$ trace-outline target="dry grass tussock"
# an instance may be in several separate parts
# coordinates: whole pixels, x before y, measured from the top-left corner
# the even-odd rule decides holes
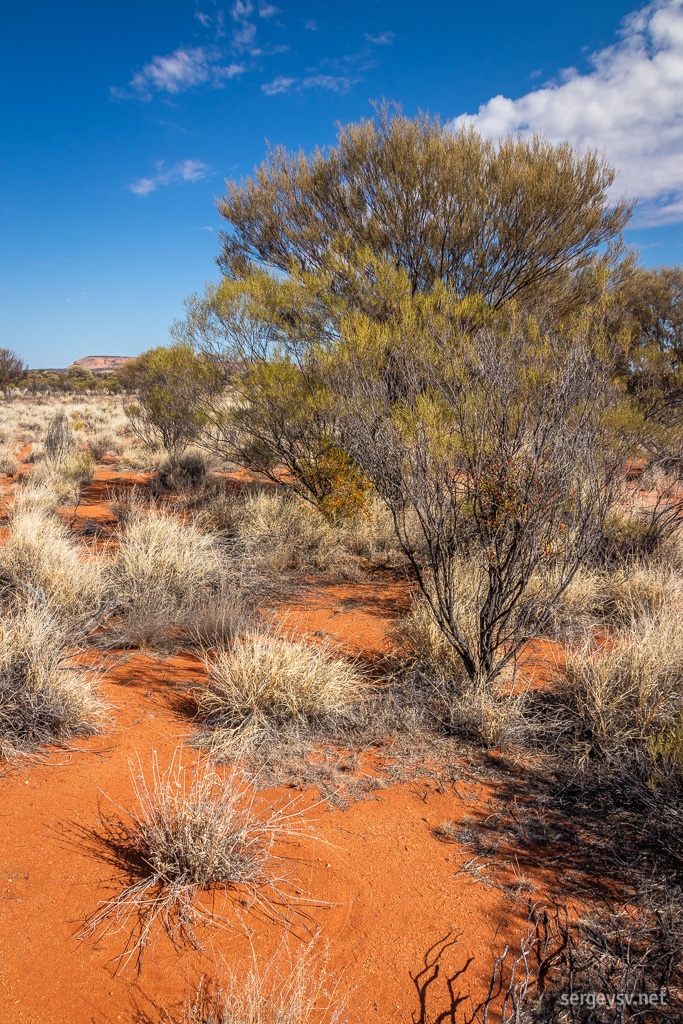
[[[611,758],[620,758],[626,752],[644,748],[648,742],[679,719],[683,708],[683,632],[680,620],[680,607],[665,605],[654,614],[640,613],[614,638],[599,642],[591,631],[566,657],[566,677],[557,678],[558,715],[555,725],[558,741],[572,746],[582,759],[596,753]]]
[[[17,460],[11,449],[2,447],[0,450],[0,474],[12,477],[17,473],[19,468]]]
[[[630,559],[609,568],[597,568],[585,565],[581,567],[550,613],[546,634],[559,639],[575,640],[591,628],[627,628],[638,617],[658,614],[670,606],[683,612],[683,574],[662,552],[649,559]]]
[[[83,670],[75,666],[72,659],[73,637],[65,634],[48,609],[29,606],[5,614],[0,625],[0,757],[8,758],[33,752],[41,745],[64,742],[77,735],[89,735],[98,731],[104,716],[104,707],[97,697],[92,681],[87,681]]]
[[[241,585],[248,566],[236,560],[221,539],[162,511],[133,509],[122,534],[117,554],[106,567],[106,580],[111,603],[117,610],[117,619],[111,624],[110,639],[115,643],[135,647],[173,643],[196,643],[210,646],[228,641],[249,621],[251,604],[258,592],[258,580],[253,577],[251,591]]]
[[[283,727],[308,728],[317,724],[349,720],[354,716],[366,690],[362,676],[354,664],[335,655],[329,644],[313,646],[281,635],[270,636],[252,632],[238,638],[228,651],[205,657],[209,683],[194,692],[201,721],[209,731],[205,739],[214,751],[229,750],[237,745],[247,746]]]
[[[74,452],[59,460],[41,459],[36,465],[30,476],[15,492],[14,507],[18,509],[34,509],[53,514],[58,508],[74,506],[78,503],[82,487],[92,478],[95,468],[93,460],[84,452]]]
[[[337,985],[325,973],[327,959],[306,948],[293,956],[285,950],[275,956],[265,969],[254,968],[238,977],[231,973],[221,979],[220,984],[210,985],[203,978],[180,1012],[166,1012],[153,1018],[143,1015],[138,1018],[140,1024],[341,1024],[343,1009],[337,998]]]
[[[21,603],[26,601],[29,590],[42,591],[54,616],[61,620],[68,619],[86,621],[97,615],[104,597],[104,577],[100,565],[72,541],[68,531],[62,523],[37,509],[20,509],[11,514],[9,522],[9,535],[0,548],[0,597]]]
[[[291,495],[257,490],[249,493],[237,503],[234,516],[234,527],[236,535],[268,562],[270,568],[275,571],[294,568],[305,571],[344,571],[355,575],[356,567],[350,561],[337,531],[314,507]]]
[[[103,904],[87,921],[79,937],[125,932],[125,950],[116,958],[122,966],[135,956],[139,965],[146,950],[164,930],[177,948],[184,942],[197,949],[204,948],[197,929],[206,924],[228,925],[241,921],[247,911],[290,924],[291,909],[296,896],[278,846],[296,838],[307,827],[298,800],[290,798],[275,805],[261,801],[238,772],[223,777],[208,763],[196,762],[186,769],[179,749],[166,770],[161,770],[154,752],[149,783],[139,762],[130,766],[137,808],[105,819],[90,839],[101,855],[129,875],[129,882],[120,893]]]
[[[242,495],[229,494],[219,480],[209,477],[200,492],[188,491],[180,497],[185,507],[193,509],[199,523],[237,538],[257,557],[264,561],[272,571],[279,572],[290,569],[306,572],[330,572],[354,579],[359,573],[358,559],[386,565],[402,565],[405,561],[397,543],[390,514],[377,497],[371,501],[367,509],[350,519],[332,524],[312,505],[283,490],[268,491],[255,489]]]

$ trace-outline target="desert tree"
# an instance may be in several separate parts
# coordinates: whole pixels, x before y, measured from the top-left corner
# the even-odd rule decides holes
[[[118,384],[122,389],[136,397],[137,401],[124,407],[134,432],[151,449],[160,443],[173,456],[177,456],[198,436],[206,420],[201,408],[205,398],[223,387],[223,372],[213,361],[196,355],[191,345],[177,344],[172,346],[152,349],[125,364],[117,373]]]
[[[406,272],[412,292],[428,292],[440,281],[461,297],[479,295],[495,309],[514,299],[528,306],[540,298],[560,306],[585,304],[586,276],[598,263],[604,268],[617,267],[624,254],[620,245],[609,249],[628,221],[632,205],[623,200],[610,204],[609,192],[616,173],[597,153],[575,151],[568,142],[556,146],[538,136],[486,140],[473,127],[455,130],[424,114],[411,119],[385,105],[376,109],[376,117],[340,128],[337,145],[308,156],[277,148],[246,182],[230,182],[217,207],[231,230],[222,234],[218,263],[226,277],[242,280],[257,268],[283,273],[328,274],[331,291],[355,306],[373,298],[353,259],[338,260],[367,250]],[[571,282],[582,280],[578,293]]]
[[[360,313],[348,318],[334,354],[323,357],[319,370],[339,397],[344,443],[356,466],[366,474],[391,512],[397,536],[437,625],[458,654],[470,679],[489,685],[533,637],[545,631],[553,608],[602,535],[606,516],[623,496],[625,455],[632,438],[622,425],[621,396],[615,386],[611,353],[614,343],[605,312],[595,311],[546,325],[513,309],[471,329],[459,327],[459,301],[445,292],[416,307],[409,303],[398,321],[379,325]],[[391,373],[387,372],[386,353],[391,352]]]
[[[221,236],[221,282],[188,299],[186,320],[175,325],[175,338],[231,369],[229,410],[212,395],[207,403],[212,442],[227,456],[255,471],[279,477],[315,503],[326,502],[340,479],[355,472],[345,453],[335,395],[315,374],[312,353],[337,345],[342,321],[355,310],[377,323],[392,322],[406,298],[428,296],[440,287],[465,301],[473,323],[514,301],[526,309],[541,305],[559,315],[599,298],[630,263],[619,237],[631,213],[629,203],[608,199],[615,172],[596,154],[575,152],[569,144],[554,146],[540,137],[485,140],[472,128],[456,131],[425,115],[410,119],[384,105],[372,119],[340,128],[337,145],[309,156],[276,149],[247,181],[229,183],[218,207],[230,229]],[[393,356],[387,349],[385,356],[390,376]]]
[[[9,388],[23,378],[26,369],[26,365],[20,357],[14,352],[7,348],[0,348],[0,388],[6,396]]]
[[[618,294],[630,321],[631,341],[628,358],[620,370],[643,418],[644,449],[650,462],[683,465],[683,266],[661,266],[656,268],[637,268],[620,287]]]
[[[362,506],[367,483],[351,462],[341,442],[335,396],[305,354],[307,349],[317,345],[322,334],[329,344],[337,331],[323,302],[314,313],[310,308],[310,294],[297,297],[305,288],[299,281],[275,282],[266,274],[245,290],[241,283],[225,279],[217,286],[209,285],[205,296],[188,299],[186,320],[174,324],[173,333],[179,342],[197,349],[216,366],[222,367],[228,383],[227,390],[203,394],[200,408],[202,418],[201,443],[216,453],[289,488],[333,519],[351,514]],[[289,307],[285,315],[286,324],[277,322],[277,300],[273,290],[286,289]],[[288,339],[292,308],[299,308],[297,339]]]

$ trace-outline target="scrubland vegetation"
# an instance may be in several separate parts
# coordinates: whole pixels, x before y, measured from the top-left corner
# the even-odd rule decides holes
[[[316,764],[332,749],[355,755],[371,748],[403,777],[467,764],[497,784],[494,810],[482,825],[441,826],[437,836],[509,862],[530,845],[540,862],[570,859],[574,873],[530,909],[529,930],[496,964],[491,989],[475,1013],[519,1021],[615,1020],[598,1007],[565,1008],[560,992],[667,990],[668,1003],[649,1008],[650,1019],[674,1020],[683,985],[683,564],[682,269],[643,270],[620,239],[631,208],[607,200],[614,173],[598,158],[536,140],[507,140],[497,148],[470,131],[454,135],[426,117],[411,121],[382,108],[374,120],[342,130],[337,148],[309,159],[276,150],[250,180],[229,187],[218,208],[232,229],[221,241],[222,281],[192,299],[169,348],[152,350],[116,372],[117,395],[37,396],[9,363],[0,418],[0,470],[8,479],[0,560],[0,755],[8,760],[108,727],[93,663],[139,649],[159,657],[194,651],[207,676],[186,695],[199,765],[191,782],[178,763],[133,772],[139,807],[103,821],[93,846],[129,870],[131,884],[93,913],[84,933],[126,932],[125,957],[141,957],[163,929],[177,945],[203,946],[202,930],[255,903],[289,921],[297,906],[273,846],[304,826],[296,804],[267,805],[255,791],[275,779],[311,782],[326,796],[357,792],[339,776],[325,787]],[[361,663],[327,638],[299,635],[277,616],[290,597],[325,579],[353,585],[385,576],[404,582],[412,607],[394,623],[387,650]],[[186,1006],[183,1021],[298,1023],[336,1019],[303,958],[286,978],[229,983],[224,991],[202,984]],[[106,494],[107,528],[78,520],[80,498],[102,460],[144,477]],[[207,913],[203,895],[223,893],[220,914]]]

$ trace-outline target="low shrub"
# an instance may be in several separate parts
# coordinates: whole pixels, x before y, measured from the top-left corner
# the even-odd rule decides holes
[[[53,615],[61,620],[68,619],[84,622],[95,617],[103,604],[104,594],[104,582],[100,566],[74,543],[63,524],[39,509],[15,508],[10,517],[8,538],[0,548],[0,596],[24,604],[28,588],[43,593]]]
[[[72,659],[74,636],[65,632],[47,608],[29,604],[26,608],[15,609],[4,616],[0,624],[0,756],[5,759],[34,752],[39,746],[64,742],[78,735],[90,735],[99,731],[106,711],[97,696],[92,682],[85,679],[83,669],[75,666]]]
[[[62,460],[73,451],[76,446],[76,441],[72,433],[65,411],[61,408],[54,416],[50,422],[44,440],[44,449],[47,457],[54,460]]]
[[[665,606],[656,614],[642,614],[615,637],[597,640],[592,632],[567,655],[565,672],[556,678],[557,717],[553,726],[559,742],[571,744],[581,760],[596,755],[613,760],[644,750],[650,738],[671,727],[683,710],[683,637],[678,609]]]
[[[189,771],[182,765],[182,751],[176,752],[169,767],[162,772],[154,752],[150,784],[139,763],[130,766],[137,808],[111,818],[104,818],[92,838],[99,851],[129,872],[130,882],[120,894],[103,904],[88,920],[79,937],[126,930],[128,942],[119,960],[126,962],[136,954],[139,964],[146,949],[164,929],[177,948],[183,941],[201,950],[199,926],[241,917],[242,904],[286,918],[286,909],[296,898],[275,845],[297,835],[305,825],[296,803],[290,799],[276,806],[261,802],[238,773],[223,779],[208,763],[194,763]],[[215,899],[204,902],[199,898],[207,893]]]
[[[205,659],[208,676],[207,684],[194,692],[200,719],[210,733],[208,740],[214,747],[235,741],[249,742],[260,734],[276,731],[280,726],[306,726],[327,720],[349,719],[353,716],[364,693],[363,680],[357,668],[348,661],[335,657],[329,646],[313,646],[281,636],[268,636],[253,632],[236,640],[229,650]]]
[[[204,482],[208,469],[207,461],[204,455],[198,451],[190,451],[176,457],[167,460],[158,472],[158,479],[161,485],[176,490],[180,490],[184,488],[196,488]]]

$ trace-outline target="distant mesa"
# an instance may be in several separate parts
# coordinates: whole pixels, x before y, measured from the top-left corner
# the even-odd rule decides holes
[[[71,365],[74,367],[80,367],[95,372],[111,372],[121,366],[126,362],[133,357],[121,356],[88,356],[77,360]]]

